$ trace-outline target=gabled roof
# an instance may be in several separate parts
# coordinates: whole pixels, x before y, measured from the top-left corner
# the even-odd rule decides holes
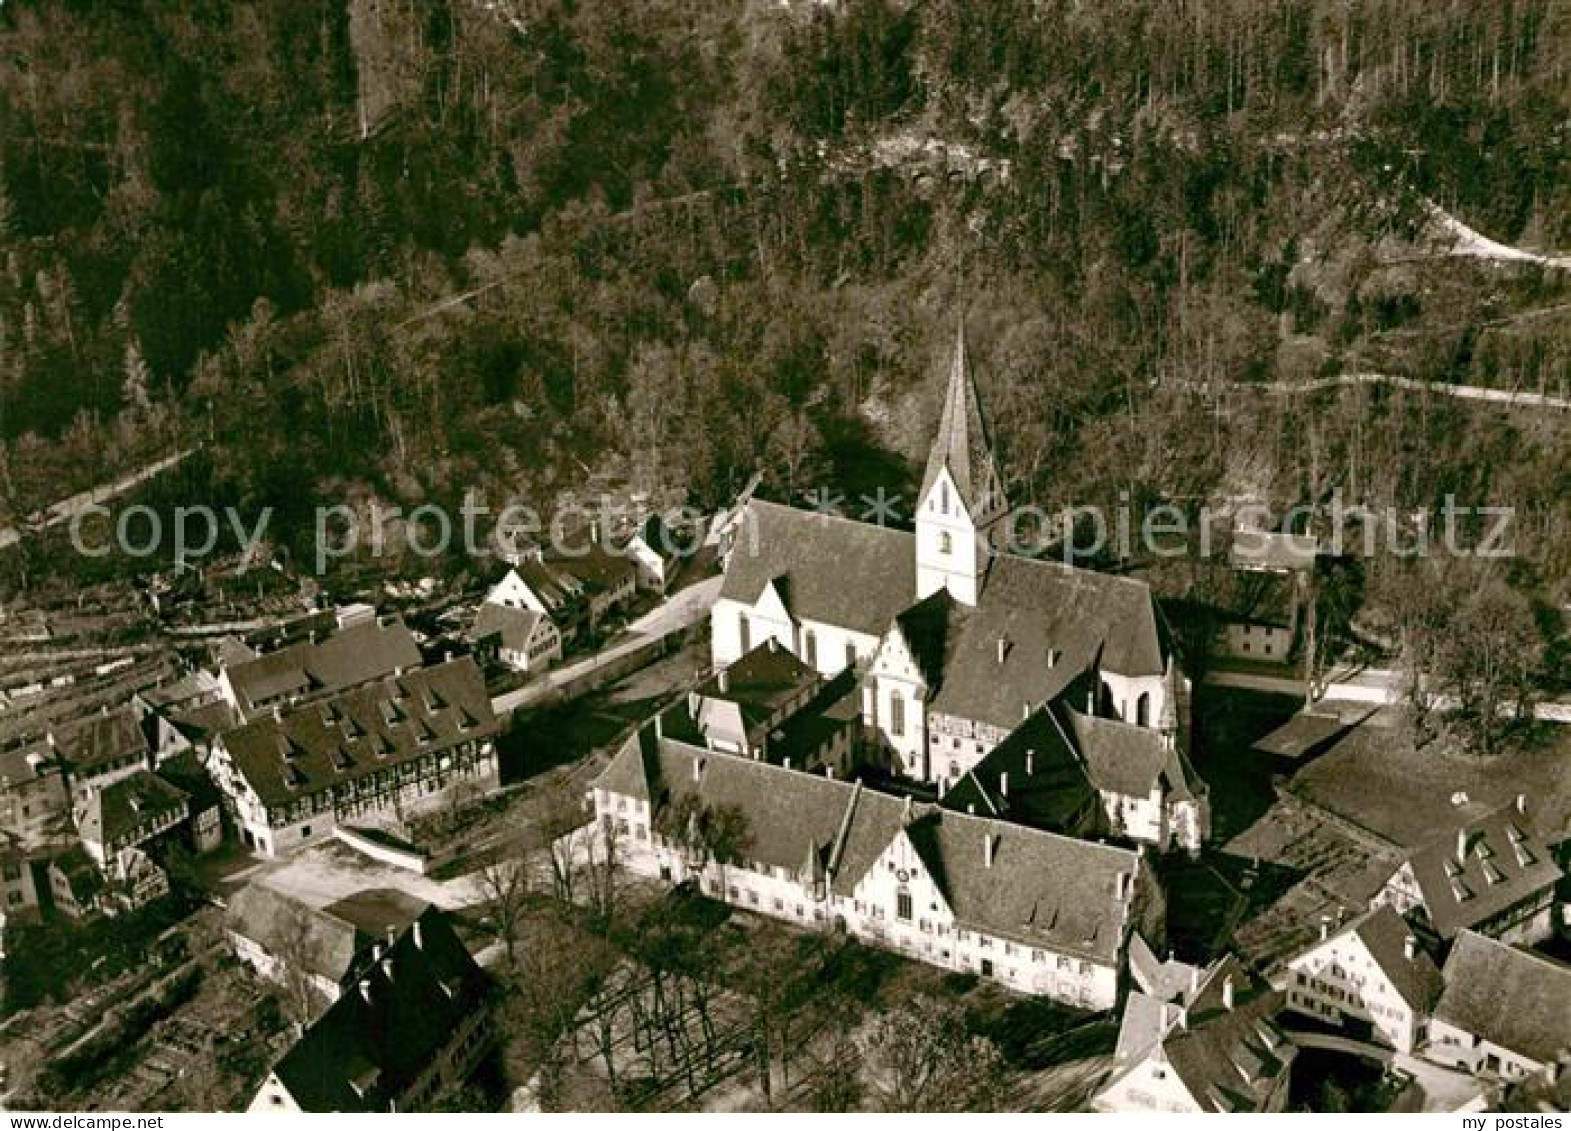
[[[946,811],[932,811],[907,826],[907,835],[945,897],[959,925],[1107,962],[1116,961],[1123,945],[1130,912],[1130,896],[1137,882],[1138,858],[1134,852],[983,817]]]
[[[590,590],[613,591],[633,582],[636,578],[636,566],[628,555],[609,550],[598,541],[590,541],[584,553],[554,558],[549,563],[557,572],[569,574]]]
[[[1338,931],[1306,948],[1306,955],[1355,936],[1380,969],[1392,987],[1412,1009],[1426,1014],[1441,990],[1441,973],[1429,955],[1417,948],[1412,959],[1407,957],[1406,949],[1411,933],[1409,926],[1390,905],[1382,904],[1350,921]]]
[[[769,583],[781,578],[789,588],[791,616],[800,622],[808,620],[842,627],[873,636],[882,636],[896,615],[908,605],[916,589],[914,536],[908,532],[755,500],[748,505],[726,566],[720,597],[753,606]]]
[[[1234,530],[1229,552],[1229,562],[1236,569],[1278,572],[1307,571],[1314,567],[1318,550],[1318,541],[1312,536],[1261,530],[1247,527],[1240,527]]]
[[[1050,707],[1073,734],[1086,763],[1091,782],[1100,790],[1135,797],[1146,797],[1159,788],[1165,797],[1183,798],[1204,795],[1206,788],[1175,742],[1170,742],[1161,732],[1113,718],[1084,715],[1060,701]]]
[[[58,754],[76,776],[90,775],[102,765],[129,757],[146,758],[152,749],[137,712],[132,705],[126,704],[116,709],[84,717],[57,729],[53,733]]]
[[[258,703],[284,695],[330,693],[378,679],[401,669],[417,668],[422,662],[418,647],[405,625],[396,619],[386,623],[374,619],[348,626],[318,642],[303,641],[225,668],[228,678],[243,711],[251,712]]]
[[[997,817],[1054,831],[1074,831],[1090,816],[1100,812],[1100,801],[1085,762],[1067,729],[1051,711],[1045,709],[1034,712],[943,795],[940,802],[945,809]]]
[[[737,722],[749,729],[776,717],[795,700],[804,699],[820,682],[819,674],[771,637],[702,683],[694,692],[699,715],[695,720],[701,732],[706,730],[706,721],[717,711],[733,707]]]
[[[733,806],[743,813],[752,843],[745,855],[751,860],[798,875],[814,846],[829,848],[825,866],[836,894],[847,896],[904,828],[963,926],[1108,962],[1115,962],[1123,944],[1140,859],[1135,852],[1002,822],[933,809],[847,782],[702,749],[671,738],[654,736],[652,726],[628,741],[594,784],[595,788],[652,801],[656,820],[663,807],[690,793],[712,807]],[[986,857],[989,837],[992,845],[991,865]]]
[[[979,401],[969,369],[963,319],[959,324],[937,435],[930,451],[919,499],[925,498],[943,470],[948,472],[962,501],[974,522],[988,517],[1004,502],[997,468],[991,451]]]
[[[188,808],[188,798],[184,791],[144,769],[93,792],[86,802],[78,822],[78,831],[83,840],[98,844],[108,844],[131,834],[140,826],[168,815],[178,814],[183,817]]]
[[[380,960],[366,966],[354,984],[312,1024],[273,1069],[274,1075],[302,1110],[314,1112],[389,1111],[427,1071],[467,1019],[484,1006],[490,984],[440,911],[429,909],[402,931]]]
[[[1461,931],[1443,969],[1444,989],[1434,1011],[1435,1018],[1539,1063],[1548,1063],[1571,1047],[1571,967],[1469,931]]]
[[[274,715],[266,715],[225,734],[221,741],[247,783],[267,806],[286,806],[299,797],[381,772],[394,766],[493,735],[499,726],[481,675],[472,658],[467,656],[378,680]]]
[[[1131,993],[1126,1003],[1117,1046],[1117,1061],[1122,1067],[1115,1082],[1158,1051],[1200,1109],[1209,1112],[1247,1112],[1264,1110],[1278,1087],[1282,1087],[1297,1048],[1273,1020],[1283,998],[1228,954],[1200,971],[1196,981],[1180,986],[1166,985],[1172,996],[1160,997],[1139,990]]]
[[[1352,728],[1356,724],[1343,721],[1340,716],[1305,711],[1294,715],[1279,727],[1256,741],[1252,748],[1263,753],[1294,759],[1301,758],[1320,750]]]
[[[220,807],[223,795],[203,765],[192,750],[186,749],[159,763],[155,775],[186,795],[191,813],[201,813]]]
[[[313,907],[262,882],[253,882],[239,889],[229,900],[225,926],[232,933],[251,941],[268,954],[302,966],[302,971],[336,984],[344,984],[374,944],[384,939],[388,929],[401,930],[427,909],[427,903],[395,889],[367,889],[325,908]]]
[[[1448,940],[1460,930],[1481,924],[1517,903],[1553,887],[1563,875],[1546,846],[1532,832],[1525,814],[1509,803],[1488,814],[1442,832],[1413,851],[1407,858],[1431,925],[1440,937]]]
[[[494,635],[499,638],[502,647],[511,651],[525,651],[533,637],[541,620],[546,619],[544,615],[536,610],[487,602],[480,604],[471,632],[472,639],[479,641]]]
[[[1023,719],[1023,711],[1059,696],[1080,674],[1097,667],[1126,676],[1163,676],[1167,655],[1150,591],[1144,582],[1076,568],[1054,562],[1003,555],[993,559],[976,606],[946,620],[941,669],[931,701],[930,710],[1011,729]]]

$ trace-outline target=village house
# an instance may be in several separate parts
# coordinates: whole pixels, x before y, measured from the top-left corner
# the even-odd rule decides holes
[[[1095,1109],[1102,1112],[1270,1113],[1284,1110],[1296,1047],[1274,1019],[1283,998],[1228,954],[1204,968],[1173,961],[1157,963],[1141,939],[1131,947],[1131,972],[1137,984],[1125,1001],[1110,1079],[1093,1100]]]
[[[112,710],[106,705],[97,713],[80,718],[48,731],[46,740],[62,766],[73,809],[79,810],[96,791],[151,767],[153,763],[154,745],[136,707],[129,703]]]
[[[1344,1029],[1355,1039],[1373,1040],[1410,1054],[1427,1041],[1429,1014],[1441,989],[1440,972],[1410,927],[1392,907],[1383,903],[1333,932],[1329,923],[1322,923],[1320,939],[1288,961],[1285,983],[1287,1009]]]
[[[1560,1059],[1571,1049],[1571,967],[1466,929],[1459,934],[1443,969],[1444,987],[1434,1011],[1426,1057],[1438,1063],[1510,1082],[1558,1068]]]
[[[1007,532],[1006,502],[969,372],[962,334],[956,346],[936,442],[930,453],[912,533],[754,501],[727,562],[722,590],[711,616],[713,665],[722,667],[771,638],[827,676],[851,667],[862,673],[864,735],[878,744],[890,769],[909,778],[946,788],[954,785],[1030,714],[1084,676],[1090,687],[1086,712],[1155,730],[1168,715],[1173,659],[1148,586],[1139,581],[1002,553],[992,544]]]
[[[78,832],[83,846],[95,863],[104,868],[125,849],[138,847],[171,830],[186,820],[189,810],[187,794],[150,771],[142,770],[129,777],[118,780],[90,795],[78,817]]]
[[[635,568],[638,588],[662,594],[666,591],[685,559],[685,553],[694,550],[695,537],[673,527],[660,514],[651,514],[629,538],[624,551]]]
[[[420,666],[422,658],[414,638],[398,618],[372,619],[349,623],[331,633],[310,632],[307,638],[272,651],[221,664],[218,680],[222,699],[245,721],[278,707],[322,695],[330,695]]]
[[[428,910],[426,902],[394,889],[367,889],[322,907],[311,906],[259,880],[236,891],[227,909],[224,927],[236,956],[266,980],[309,988],[322,1007],[354,987],[360,969],[369,963],[375,949],[400,933]]]
[[[1465,928],[1508,942],[1536,943],[1553,931],[1553,908],[1562,872],[1547,847],[1531,832],[1525,796],[1516,801],[1445,831],[1410,852],[1373,897],[1372,906],[1385,903],[1439,939],[1449,941]]]
[[[468,656],[426,668],[397,672],[344,691],[257,718],[217,738],[208,767],[226,799],[226,808],[245,845],[267,856],[280,856],[330,835],[337,825],[425,810],[494,791],[499,785],[497,759],[493,741],[498,725],[479,670]]]
[[[53,746],[44,739],[35,742],[0,751],[0,831],[16,838],[27,846],[37,846],[69,834],[70,801],[62,765]]]
[[[433,1110],[468,1080],[495,1037],[489,1004],[490,983],[442,914],[429,909],[395,934],[390,943],[375,947],[368,963],[356,971],[353,985],[319,1016],[270,1071],[248,1109],[253,1113],[334,1112],[413,1112]]]
[[[7,930],[13,923],[34,919],[38,915],[40,904],[37,875],[27,849],[19,839],[7,833],[0,833],[0,958],[5,955]]]
[[[708,750],[664,735],[652,724],[630,738],[593,786],[597,820],[624,868],[669,883],[694,882],[712,897],[811,929],[837,929],[872,944],[946,969],[968,971],[1018,990],[1090,1009],[1109,1009],[1115,1003],[1126,941],[1136,927],[1160,933],[1166,906],[1148,861],[1138,852],[913,803],[854,783]],[[711,841],[704,830],[730,827],[735,841]]]
[[[493,658],[515,671],[532,674],[544,671],[562,658],[562,636],[549,616],[533,608],[485,601],[478,609],[470,634],[476,655],[488,659]]]

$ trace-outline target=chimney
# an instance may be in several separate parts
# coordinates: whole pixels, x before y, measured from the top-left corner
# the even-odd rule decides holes
[[[653,723],[655,736],[657,740],[663,738],[663,717],[662,713],[657,713],[654,717]]]
[[[282,718],[282,708],[280,704],[274,704],[272,708],[272,716],[275,722],[281,722]]]
[[[1327,940],[1330,932],[1330,920],[1328,915],[1321,915],[1319,926],[1319,937],[1321,941]]]
[[[1026,753],[1025,762],[1025,773],[1028,778],[1034,774],[1034,749],[1028,749]]]
[[[393,977],[393,961],[391,955],[389,954],[383,957],[381,964],[381,969],[385,978],[391,981]]]
[[[778,649],[778,641],[776,637],[771,636],[767,638],[767,648],[770,653],[775,653]]]
[[[1527,811],[1527,797],[1525,793],[1518,793],[1515,798],[1515,806],[1516,812],[1520,815],[1526,815]]]
[[[1047,652],[1047,665],[1049,669],[1056,668],[1061,652],[1055,648],[1049,648]]]
[[[385,932],[386,936],[387,947],[390,951],[396,942],[397,930],[393,925],[389,924],[386,928]]]
[[[789,770],[792,768],[790,756],[784,756],[782,764],[784,769]]]
[[[1198,994],[1201,978],[1201,969],[1197,966],[1190,966],[1190,985],[1189,992],[1191,996]]]
[[[1008,650],[1008,642],[1005,637],[1001,636],[997,640],[997,661],[1001,666],[1005,661]]]
[[[913,805],[911,797],[908,794],[903,800],[902,825],[911,823],[913,813]]]
[[[1234,980],[1230,974],[1223,980],[1222,991],[1222,996],[1223,1008],[1230,1011],[1234,1008],[1235,1000]]]
[[[718,688],[721,693],[727,693],[729,689],[729,676],[728,669],[722,667],[717,674],[717,680]]]
[[[693,763],[692,776],[695,783],[701,782],[703,767],[703,758],[694,758]]]
[[[414,944],[417,949],[423,950],[423,942],[422,925],[420,920],[416,919],[413,924],[412,931]]]
[[[1458,863],[1465,864],[1466,862],[1468,847],[1470,838],[1468,829],[1465,826],[1457,831],[1456,854]]]
[[[828,779],[833,780],[835,776],[834,772],[834,768],[832,764],[825,764],[825,774]]]
[[[999,777],[999,787],[1000,797],[1008,798],[1008,775],[1007,771],[1001,771]]]
[[[1031,707],[1029,701],[1027,701],[1022,704],[1022,721],[1028,721],[1031,713]]]
[[[383,954],[383,944],[379,941],[372,944],[372,956],[373,962],[379,962]]]
[[[363,1000],[369,1004],[371,1001],[371,983],[369,979],[361,978],[358,983],[359,992]]]
[[[984,863],[986,868],[991,868],[995,859],[997,848],[997,835],[988,833],[984,835]]]
[[[967,814],[973,816],[975,815],[975,807],[974,803],[967,803]]]

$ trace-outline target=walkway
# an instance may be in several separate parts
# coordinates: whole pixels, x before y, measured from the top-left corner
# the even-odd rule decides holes
[[[188,448],[148,464],[116,481],[77,494],[55,503],[30,518],[41,528],[48,528],[67,521],[106,500],[129,492],[148,480],[177,465],[190,456],[196,449]],[[19,542],[24,534],[15,527],[0,528],[0,550]]]

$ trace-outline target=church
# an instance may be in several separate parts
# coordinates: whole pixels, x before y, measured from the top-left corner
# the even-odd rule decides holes
[[[886,771],[945,793],[972,775],[1010,734],[1052,705],[1060,716],[1107,723],[1075,727],[1097,738],[1103,763],[1123,748],[1157,750],[1152,792],[1137,798],[1105,797],[1112,831],[1122,832],[1132,802],[1156,809],[1140,817],[1147,839],[1165,848],[1171,840],[1194,852],[1210,828],[1205,789],[1187,762],[1187,684],[1146,583],[1004,551],[1008,504],[968,363],[963,324],[957,335],[937,436],[928,456],[912,532],[755,500],[749,504],[727,564],[721,593],[711,614],[712,664],[721,669],[771,639],[828,678],[853,669],[860,687],[863,734]]]

